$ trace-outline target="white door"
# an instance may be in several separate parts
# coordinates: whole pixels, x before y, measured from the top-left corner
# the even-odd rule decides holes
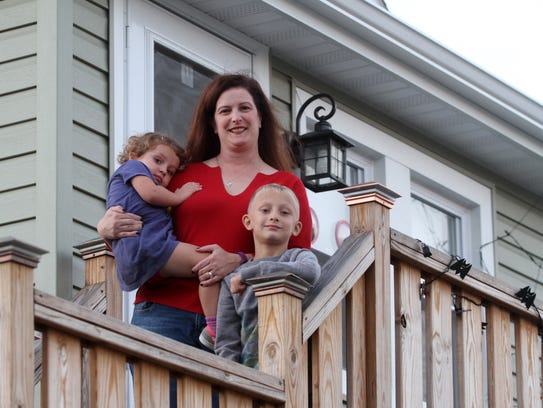
[[[166,133],[175,138],[184,146],[186,142],[186,136],[195,104],[201,91],[215,73],[234,72],[251,74],[255,56],[182,18],[156,5],[144,0],[132,0],[125,2],[120,0],[113,2],[113,52],[112,56],[113,108],[114,157],[116,157],[129,136],[148,131],[158,131]],[[130,322],[134,292],[125,296],[124,319]]]

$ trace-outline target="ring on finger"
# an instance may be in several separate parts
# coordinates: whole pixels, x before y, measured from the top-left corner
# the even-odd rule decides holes
[[[213,272],[208,272],[208,273],[210,279],[213,278]]]

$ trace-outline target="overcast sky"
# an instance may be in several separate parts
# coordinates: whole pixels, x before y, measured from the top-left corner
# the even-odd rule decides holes
[[[385,0],[389,10],[396,17],[485,71],[543,105],[543,0]]]

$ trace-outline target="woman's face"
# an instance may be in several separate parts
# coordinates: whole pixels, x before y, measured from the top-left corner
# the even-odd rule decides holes
[[[261,118],[253,99],[250,93],[245,88],[230,88],[222,93],[217,101],[214,116],[215,129],[220,139],[221,147],[243,147],[249,144],[257,144],[258,140],[259,130],[261,126]]]

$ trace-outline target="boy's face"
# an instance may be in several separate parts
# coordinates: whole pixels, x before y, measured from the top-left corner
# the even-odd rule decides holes
[[[263,243],[275,245],[280,244],[287,243],[292,235],[296,236],[301,232],[302,225],[299,219],[299,214],[291,197],[287,192],[272,190],[262,190],[254,197],[253,201],[249,207],[248,212],[243,218],[243,223],[248,230],[252,230],[255,239]]]
[[[153,149],[148,150],[136,159],[142,162],[148,167],[156,182],[163,187],[167,187],[172,177],[176,172],[180,164],[179,158],[171,147],[163,144],[159,144]]]

